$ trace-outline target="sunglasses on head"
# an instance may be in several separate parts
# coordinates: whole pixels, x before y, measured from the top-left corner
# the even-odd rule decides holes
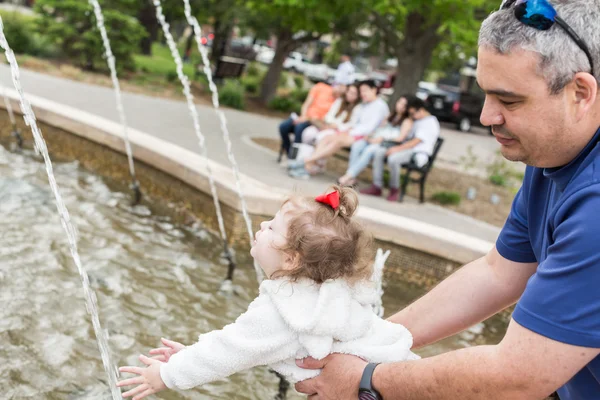
[[[594,77],[594,66],[592,57],[588,47],[584,41],[579,36],[562,18],[558,16],[554,7],[546,0],[507,0],[502,4],[501,9],[504,10],[514,6],[514,13],[516,18],[524,24],[539,30],[549,30],[555,23],[565,31],[585,53],[589,61],[591,68],[591,73]]]

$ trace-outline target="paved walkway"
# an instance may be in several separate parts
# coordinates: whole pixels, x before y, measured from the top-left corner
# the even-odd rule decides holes
[[[277,128],[280,120],[234,110],[225,110],[237,160],[243,173],[268,184],[288,190],[301,189],[303,193],[320,194],[331,181],[326,177],[318,177],[309,181],[290,180],[285,170],[276,164],[274,153],[256,146],[248,138],[253,136],[279,137]],[[185,102],[128,93],[123,93],[124,105],[130,126],[188,149],[199,148],[190,117]],[[22,69],[21,74],[23,88],[26,92],[86,111],[114,121],[118,121],[113,89],[63,79]],[[410,199],[403,204],[387,202],[383,199],[361,196],[361,203],[371,207],[439,226],[493,242],[499,233],[499,229],[488,224],[431,204],[420,205]],[[456,166],[470,144],[483,160],[490,159],[498,147],[496,141],[482,133],[474,134],[464,134],[444,129],[442,135],[447,139],[440,154],[440,164]],[[210,158],[225,165],[229,165],[217,118],[212,107],[198,106],[202,130],[205,136]],[[12,86],[7,65],[0,65],[0,81],[2,85]]]

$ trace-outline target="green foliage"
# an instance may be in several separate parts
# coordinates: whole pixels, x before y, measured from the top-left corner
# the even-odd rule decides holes
[[[290,97],[286,96],[275,96],[268,104],[268,108],[275,110],[286,112],[299,112],[301,108],[301,104]]]
[[[246,75],[250,77],[259,77],[261,73],[261,72],[258,66],[254,63],[249,63],[246,69]]]
[[[166,78],[168,82],[174,82],[178,79],[178,75],[176,71],[172,70],[173,71],[169,71],[166,75]]]
[[[14,52],[18,54],[32,54],[34,51],[35,43],[33,37],[33,19],[24,16],[16,12],[12,12],[10,13],[3,13],[1,14],[4,26],[4,32],[8,42]]]
[[[279,79],[278,83],[278,87],[283,88],[284,88],[288,87],[288,84],[289,74],[285,72],[282,72]]]
[[[242,78],[241,82],[246,92],[252,95],[256,95],[258,93],[260,81],[259,81],[258,77],[251,76],[247,76],[243,78]]]
[[[291,93],[291,97],[297,102],[302,103],[306,100],[307,96],[308,96],[309,90],[300,89],[296,89]]]
[[[441,191],[443,192],[438,192],[433,195],[432,199],[440,204],[445,205],[456,205],[460,204],[461,200],[461,195],[455,192],[449,192]]]
[[[224,85],[220,88],[219,93],[219,102],[223,105],[231,107],[237,109],[242,110],[245,108],[244,97],[244,92],[243,88],[240,83],[234,80],[227,80]]]
[[[38,0],[35,4],[35,10],[40,16],[36,21],[37,31],[60,49],[63,55],[86,69],[107,68],[104,56],[104,49],[100,33],[96,26],[96,19],[92,8],[87,1],[73,0]],[[118,69],[134,70],[135,66],[133,56],[138,47],[138,43],[145,34],[143,29],[135,18],[127,14],[134,3],[132,0],[106,0],[102,2],[105,24]]]
[[[303,89],[304,87],[304,78],[305,77],[296,75],[293,78],[295,86],[298,89]]]
[[[505,186],[507,185],[507,181],[506,177],[502,175],[494,174],[495,175],[490,175],[489,179],[490,183],[491,183],[498,186]]]

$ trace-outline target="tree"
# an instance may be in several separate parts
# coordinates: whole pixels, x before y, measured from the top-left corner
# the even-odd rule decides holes
[[[262,102],[267,103],[275,96],[278,82],[283,68],[283,64],[289,53],[302,45],[319,39],[325,33],[340,32],[341,28],[350,26],[345,23],[348,17],[360,15],[352,11],[353,7],[347,7],[347,2],[340,0],[251,0],[242,2],[247,12],[245,21],[248,25],[264,34],[273,34],[277,37],[274,57],[267,73],[261,84],[260,97]]]
[[[36,27],[39,32],[47,37],[49,41],[58,46],[64,55],[85,69],[93,70],[98,66],[105,67],[104,50],[100,33],[97,27],[92,7],[87,1],[77,0],[38,0],[35,4],[35,9],[40,16],[36,21]],[[134,17],[127,14],[135,0],[105,0],[100,2],[102,7],[107,31],[113,52],[117,60],[117,67],[122,69],[133,70],[135,66],[132,56],[137,48],[136,43],[144,36],[144,31]]]
[[[476,45],[479,27],[484,16],[498,6],[497,1],[487,0],[435,0],[431,1],[411,0],[365,0],[371,9],[373,26],[381,31],[388,51],[398,59],[398,63],[393,95],[390,100],[391,105],[404,93],[415,93],[425,71],[430,64],[434,53],[441,46],[445,46],[446,54],[451,60],[458,53],[457,49],[470,49]]]

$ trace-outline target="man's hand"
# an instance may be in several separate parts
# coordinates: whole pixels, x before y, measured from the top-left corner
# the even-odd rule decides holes
[[[293,124],[295,125],[309,121],[308,120],[308,118],[303,116],[299,116],[299,117],[293,120]]]
[[[388,149],[386,153],[386,157],[387,155],[388,157],[395,153],[396,153],[402,150],[402,146],[400,144],[399,146],[395,146]]]
[[[317,377],[307,380],[299,382],[295,385],[296,390],[301,393],[307,394],[309,400],[344,400],[357,398],[358,394],[359,386],[363,371],[367,364],[365,361],[355,356],[339,354],[332,354],[322,360],[315,360],[311,358],[296,361],[297,365],[302,368],[309,369],[322,369],[321,374]]]
[[[384,141],[383,137],[376,137],[378,138],[373,138],[367,139],[367,142],[371,144],[379,144],[383,142]]]

